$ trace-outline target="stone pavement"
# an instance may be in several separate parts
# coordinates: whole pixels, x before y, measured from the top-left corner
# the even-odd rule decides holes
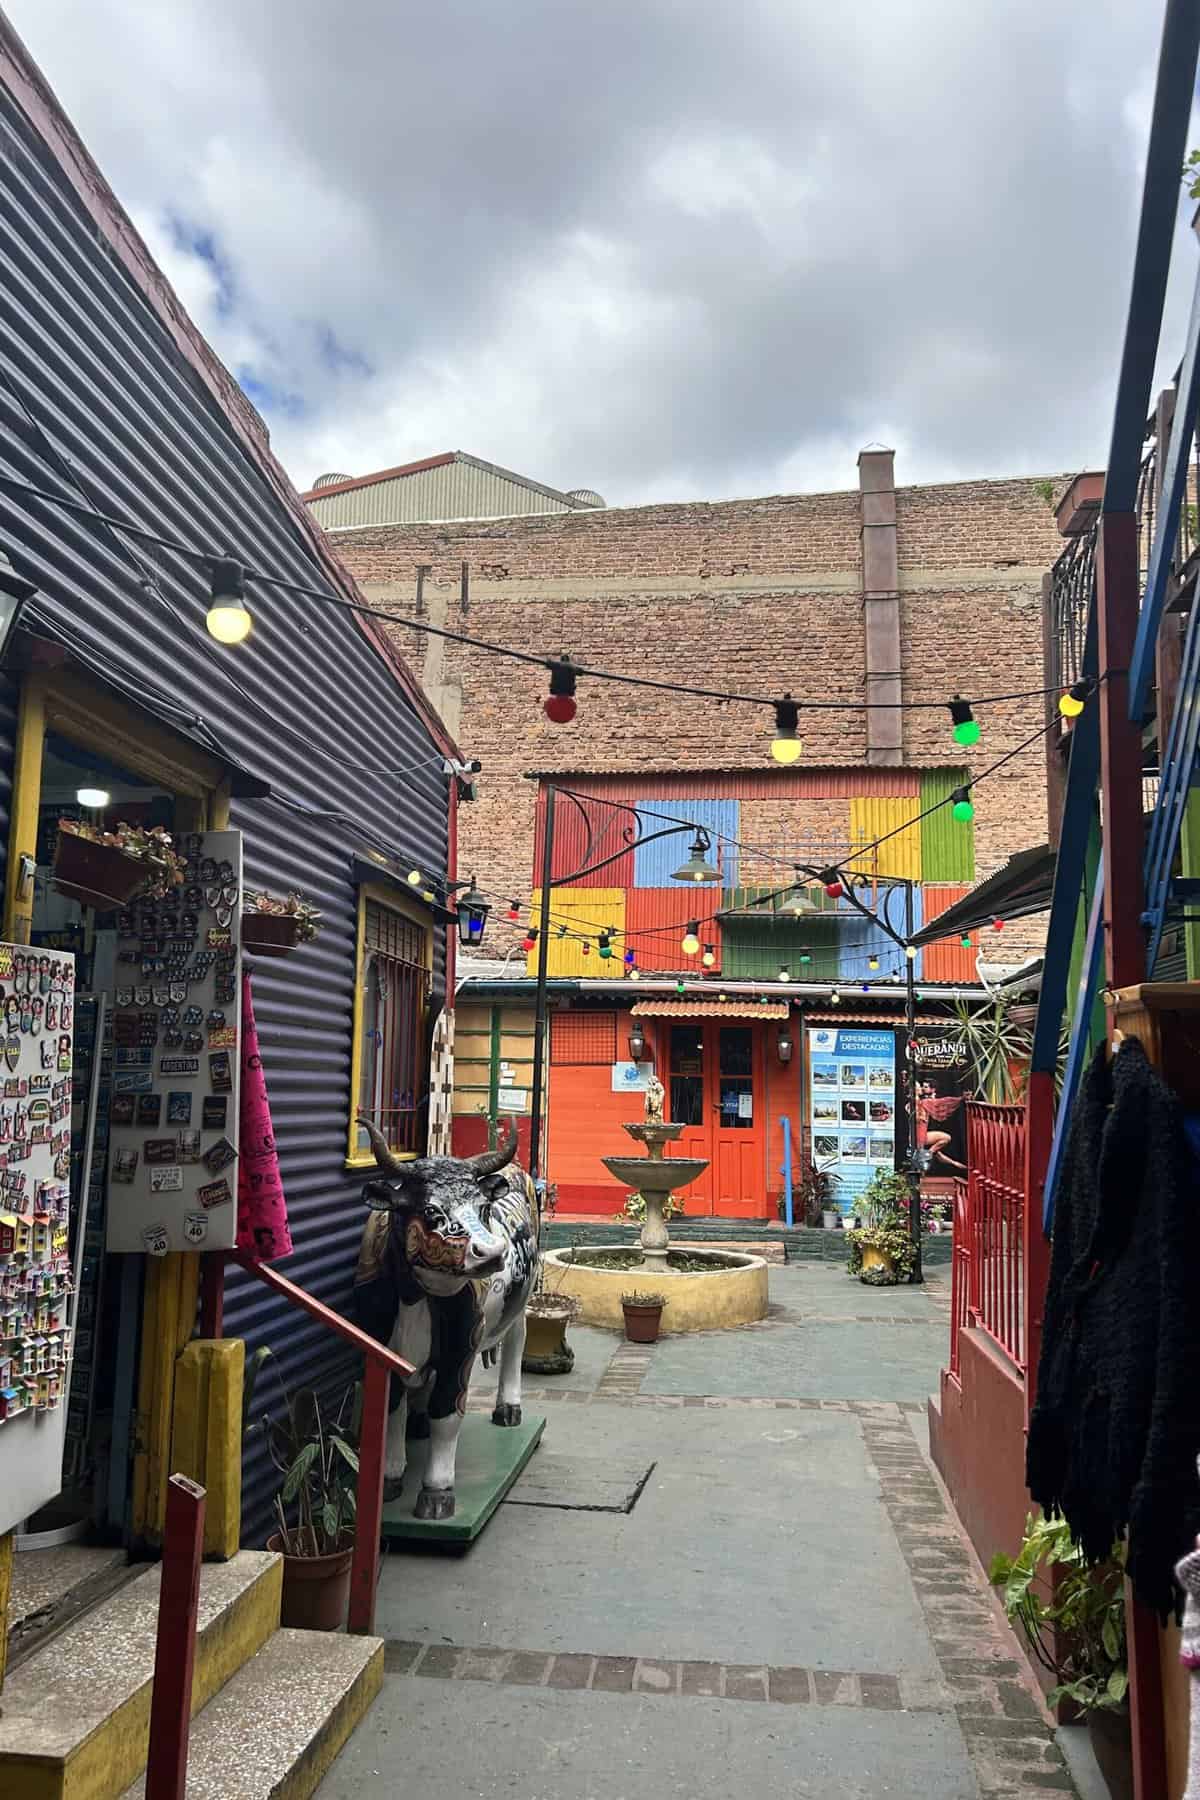
[[[949,1800],[1074,1791],[1033,1684],[927,1457],[924,1410],[946,1350],[948,1287],[870,1289],[825,1266],[807,1263],[771,1270],[772,1315],[756,1326],[635,1347],[603,1332],[574,1328],[575,1372],[527,1389],[526,1406],[548,1416],[544,1445],[530,1469],[562,1467],[573,1505],[519,1504],[520,1483],[465,1557],[392,1550],[383,1566],[376,1628],[388,1640],[385,1689],[320,1788],[322,1800],[373,1800],[405,1789],[439,1800],[518,1793],[526,1800],[709,1800],[730,1792]],[[650,1471],[629,1513],[587,1507],[588,1484],[617,1460]],[[490,1411],[490,1377],[481,1377],[471,1405]]]

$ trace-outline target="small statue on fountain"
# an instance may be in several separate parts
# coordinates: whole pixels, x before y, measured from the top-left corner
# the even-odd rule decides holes
[[[647,1084],[644,1105],[645,1123],[661,1125],[664,1121],[665,1088],[656,1075],[651,1075]]]

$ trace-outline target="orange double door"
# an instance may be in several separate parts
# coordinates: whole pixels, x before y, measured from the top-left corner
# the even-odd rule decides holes
[[[707,1159],[709,1167],[695,1182],[681,1191],[685,1214],[761,1218],[769,1216],[766,1161],[767,1129],[764,1031],[760,1025],[697,1020],[661,1021],[657,1033],[657,1066],[666,1090],[665,1118],[685,1125],[684,1133],[666,1153]]]

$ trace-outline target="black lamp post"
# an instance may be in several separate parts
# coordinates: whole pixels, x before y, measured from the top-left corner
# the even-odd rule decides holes
[[[476,887],[475,878],[472,876],[469,888],[457,898],[456,907],[459,944],[465,948],[476,948],[481,942],[490,910],[490,906]]]

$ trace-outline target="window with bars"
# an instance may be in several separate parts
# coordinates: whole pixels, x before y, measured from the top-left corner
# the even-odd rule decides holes
[[[426,1019],[430,982],[428,930],[401,912],[372,898],[364,902],[360,959],[361,988],[356,1016],[360,1039],[360,1054],[357,1110],[372,1117],[394,1150],[420,1154],[425,1152],[428,1127],[428,1062],[426,1050]],[[356,1123],[351,1140],[356,1155],[370,1151],[365,1132]]]
[[[563,1065],[612,1065],[616,1060],[616,1012],[595,1013],[563,1012],[551,1014],[551,1062]]]

